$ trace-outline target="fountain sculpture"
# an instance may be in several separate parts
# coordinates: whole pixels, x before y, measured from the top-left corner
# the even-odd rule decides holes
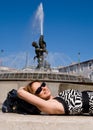
[[[46,42],[44,41],[44,39],[43,39],[43,35],[40,36],[40,38],[39,38],[39,43],[38,44],[36,42],[32,42],[32,46],[35,48],[35,53],[36,53],[36,56],[34,57],[34,61],[37,58],[38,64],[37,67],[35,68],[40,69],[40,68],[47,68],[47,66],[50,66],[48,64],[46,64],[47,62],[45,61],[45,59],[44,59],[44,53],[48,54],[48,51],[46,50]],[[48,68],[50,68],[48,67]]]
[[[35,49],[35,52],[36,54],[34,58],[34,61],[37,57],[37,60],[38,64],[36,68],[38,69],[42,69],[40,68],[45,69],[50,69],[50,65],[45,59],[45,53],[48,54],[48,52],[46,48],[46,42],[44,41],[43,30],[43,25],[44,17],[43,6],[41,2],[40,4],[37,11],[36,16],[36,20],[37,18],[39,22],[41,35],[40,34],[39,42],[38,43],[34,41],[33,40],[32,45]]]

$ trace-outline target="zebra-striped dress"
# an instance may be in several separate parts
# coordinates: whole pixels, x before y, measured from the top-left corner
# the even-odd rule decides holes
[[[68,114],[72,115],[83,114],[84,113],[83,110],[83,105],[82,96],[82,92],[77,90],[69,89],[67,90],[65,90],[59,93],[58,97],[62,99],[62,104],[64,105],[63,100],[64,101],[66,105],[65,106],[67,106],[67,108],[65,107],[67,110],[68,108]],[[91,115],[93,115],[93,92],[91,92],[87,91],[88,97],[88,102],[89,100],[88,104],[89,106],[88,113]]]

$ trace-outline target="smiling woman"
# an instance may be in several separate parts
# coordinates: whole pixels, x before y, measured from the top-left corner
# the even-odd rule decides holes
[[[61,92],[55,97],[52,96],[51,92],[46,83],[42,83],[38,81],[34,81],[28,84],[28,85],[24,87],[20,87],[17,92],[19,97],[27,102],[32,104],[36,106],[40,111],[46,113],[46,114],[50,114],[63,115],[61,114],[70,115],[80,115],[86,114],[93,115],[93,91],[80,91],[71,89],[65,90]]]

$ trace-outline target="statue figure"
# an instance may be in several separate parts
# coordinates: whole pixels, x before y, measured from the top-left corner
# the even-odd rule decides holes
[[[37,57],[37,61],[38,63],[37,68],[45,67],[44,66],[44,53],[48,54],[48,51],[46,49],[46,42],[45,42],[42,34],[39,39],[39,44],[35,43],[37,42],[32,42],[32,45],[35,49],[36,56],[34,57],[34,61]]]

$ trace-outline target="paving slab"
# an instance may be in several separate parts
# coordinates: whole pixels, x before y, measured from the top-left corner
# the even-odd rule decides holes
[[[52,115],[54,116],[48,115],[27,115],[11,113],[2,113],[0,110],[0,130],[93,130],[93,116],[58,116]]]

